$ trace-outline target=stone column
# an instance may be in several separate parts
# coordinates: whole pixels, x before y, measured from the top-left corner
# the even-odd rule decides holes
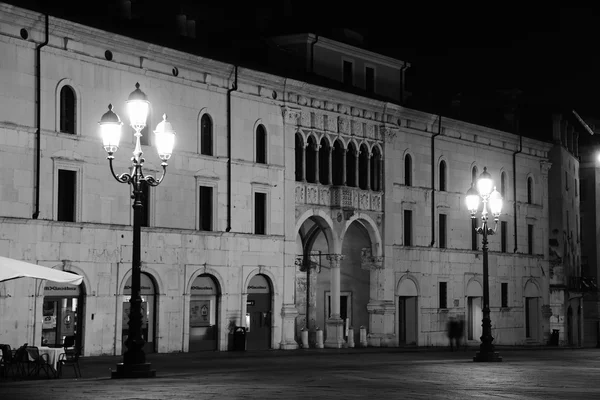
[[[377,159],[377,161],[379,169],[379,180],[378,191],[383,191],[383,178],[384,180],[383,171],[383,160],[381,155],[379,155]]]
[[[371,153],[367,153],[367,163],[366,181],[366,185],[365,189],[368,190],[370,190],[371,186],[370,178],[371,172],[371,164],[370,162],[372,155]]]
[[[302,163],[301,176],[301,180],[302,182],[306,182],[306,150],[307,144],[303,145],[302,154]]]
[[[340,316],[340,266],[344,256],[341,254],[332,254],[327,256],[327,258],[330,262],[331,280],[330,294],[331,298],[331,314],[326,320],[326,332],[327,336],[324,345],[327,348],[341,348],[344,342],[343,329],[343,322]]]
[[[333,146],[330,146],[328,152],[328,167],[329,165],[328,172],[328,180],[327,184],[330,185],[333,183],[332,178],[332,160]]]
[[[346,149],[342,149],[342,185],[345,186],[347,185],[346,178],[346,154],[348,150]]]
[[[317,143],[316,142],[314,146],[315,154],[315,183],[319,184],[320,182],[319,164],[320,164],[319,150],[321,146],[321,145]]]
[[[355,155],[355,179],[354,186],[358,188],[360,188],[360,184],[359,174],[360,170],[359,166],[360,160],[360,150],[358,150],[354,153]]]

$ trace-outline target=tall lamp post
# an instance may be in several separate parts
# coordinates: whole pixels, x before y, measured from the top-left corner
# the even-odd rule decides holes
[[[145,126],[150,104],[146,96],[139,88],[139,83],[136,83],[136,89],[128,96],[127,107],[131,126],[135,131],[134,135],[136,139],[130,172],[117,175],[113,168],[114,154],[118,148],[121,135],[121,128],[123,124],[117,114],[112,111],[112,105],[108,105],[108,110],[101,118],[99,124],[104,148],[108,155],[109,164],[112,175],[119,182],[131,185],[134,212],[133,225],[133,244],[131,290],[129,320],[128,324],[129,332],[125,345],[127,349],[124,354],[122,363],[118,363],[116,371],[112,371],[111,378],[132,378],[155,377],[156,371],[151,368],[151,364],[147,362],[143,347],[145,343],[142,333],[142,300],[140,294],[141,257],[140,230],[143,207],[143,196],[142,185],[158,186],[162,181],[166,173],[167,162],[171,156],[174,144],[175,132],[163,114],[163,121],[158,124],[154,132],[156,145],[163,169],[162,176],[158,179],[144,174],[142,169],[144,161],[140,140],[142,131]]]
[[[502,198],[499,192],[496,191],[491,177],[485,166],[483,171],[477,180],[475,189],[473,183],[467,192],[466,199],[467,207],[473,220],[478,212],[480,200],[483,205],[481,213],[482,226],[475,227],[476,232],[482,235],[483,255],[483,307],[482,332],[480,349],[473,358],[474,361],[482,362],[489,361],[502,361],[502,357],[495,351],[491,331],[491,325],[489,299],[488,251],[488,235],[493,235],[496,231],[498,221],[502,206]],[[493,229],[488,227],[488,202],[489,204],[489,210],[494,218],[495,225]]]

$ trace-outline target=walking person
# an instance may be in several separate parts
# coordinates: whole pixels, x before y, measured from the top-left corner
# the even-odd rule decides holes
[[[452,351],[454,351],[454,345],[456,330],[456,322],[453,316],[450,316],[448,320],[446,330],[447,328],[447,334],[449,339],[451,352]]]

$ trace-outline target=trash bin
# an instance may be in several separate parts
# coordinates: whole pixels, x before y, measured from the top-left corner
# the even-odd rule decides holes
[[[246,328],[244,327],[236,327],[234,331],[233,338],[233,350],[236,351],[245,351],[246,349]]]
[[[553,346],[558,346],[559,342],[559,329],[553,329],[551,334],[550,341],[550,345]]]

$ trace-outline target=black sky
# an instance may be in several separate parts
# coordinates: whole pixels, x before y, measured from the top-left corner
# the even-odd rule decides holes
[[[543,107],[577,109],[579,113],[600,116],[596,93],[600,90],[600,63],[598,31],[600,13],[598,8],[569,8],[543,4],[529,6],[526,2],[485,4],[452,2],[442,4],[372,0],[365,2],[298,0],[262,0],[251,2],[235,2],[192,0],[132,0],[135,8],[151,10],[144,18],[158,37],[178,12],[194,13],[200,41],[227,44],[226,38],[258,37],[291,32],[326,32],[334,28],[350,28],[363,34],[369,48],[411,62],[411,90],[417,95],[442,99],[446,103],[458,93],[493,92],[499,89],[520,89],[527,103]],[[89,1],[57,0],[8,0],[13,3],[53,9],[55,14],[86,16],[91,23],[113,20],[102,15],[103,10],[113,9],[118,0]]]

